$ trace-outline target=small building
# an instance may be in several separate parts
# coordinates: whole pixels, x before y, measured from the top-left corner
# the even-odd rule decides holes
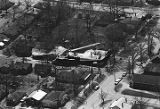
[[[26,101],[27,105],[32,106],[38,106],[43,98],[47,95],[47,93],[41,90],[38,90],[34,91],[27,97],[25,101]]]
[[[131,82],[130,83],[130,87],[137,89],[143,90],[152,91],[156,92],[160,90],[160,78],[159,80],[160,77],[158,76],[146,75],[134,74]]]
[[[7,106],[16,106],[20,101],[26,94],[26,92],[23,92],[17,91],[13,93],[8,96],[6,102],[7,102]]]
[[[122,97],[118,99],[112,103],[109,107],[109,109],[132,109],[132,105],[131,105],[127,103],[127,99],[123,97]]]

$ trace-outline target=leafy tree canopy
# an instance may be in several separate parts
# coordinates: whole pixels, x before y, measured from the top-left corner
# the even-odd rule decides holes
[[[27,44],[25,40],[21,40],[20,42],[16,43],[15,47],[14,51],[15,49],[15,52],[16,56],[21,57],[27,57],[31,56],[32,52],[32,48],[28,45]]]
[[[119,23],[117,24],[112,24],[108,25],[105,29],[105,34],[108,40],[114,42],[124,42],[125,38],[126,40],[127,35],[126,30],[127,32],[127,26],[125,24]]]

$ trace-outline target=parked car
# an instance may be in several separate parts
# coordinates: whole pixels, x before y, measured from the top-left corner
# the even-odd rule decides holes
[[[97,85],[92,89],[97,90],[100,88],[99,85]]]
[[[119,78],[115,81],[115,85],[118,85],[119,83],[122,79],[122,78],[123,77]]]
[[[122,77],[124,77],[128,74],[126,73],[124,73],[123,72]]]

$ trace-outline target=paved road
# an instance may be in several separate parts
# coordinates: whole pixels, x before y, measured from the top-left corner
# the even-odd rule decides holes
[[[68,2],[68,5],[74,8],[79,9],[83,9],[96,11],[105,12],[109,12],[110,11],[110,7],[106,4],[97,4],[95,3],[90,5],[89,3],[83,3],[80,5],[79,3],[75,2]],[[121,10],[127,13],[130,13],[131,16],[135,16],[135,14],[136,12],[136,16],[139,18],[140,18],[147,13],[146,12],[144,9],[146,8],[131,7],[124,7],[120,6],[119,5],[118,10]]]

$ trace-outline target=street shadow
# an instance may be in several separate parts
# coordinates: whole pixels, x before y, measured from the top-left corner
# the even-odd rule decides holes
[[[125,95],[127,95],[139,97],[143,97],[150,98],[157,99],[157,96],[143,92],[136,91],[128,89],[126,89],[121,92],[121,93]]]
[[[104,106],[112,101],[112,99],[108,100],[106,100],[98,105],[101,107],[106,107]]]

